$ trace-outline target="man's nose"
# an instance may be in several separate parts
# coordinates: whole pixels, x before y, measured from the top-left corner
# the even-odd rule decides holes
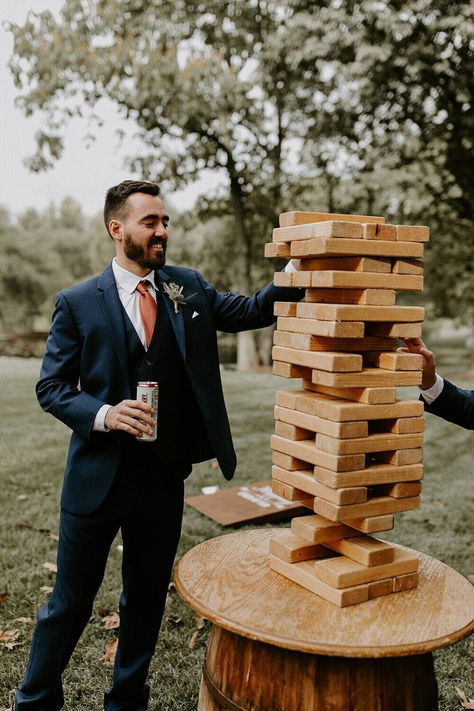
[[[168,235],[166,226],[163,223],[159,222],[156,227],[155,232],[155,236],[159,236],[167,241],[168,239]]]

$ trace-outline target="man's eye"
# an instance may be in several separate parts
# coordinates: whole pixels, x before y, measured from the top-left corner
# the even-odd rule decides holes
[[[146,222],[145,225],[146,227],[150,227],[150,228],[154,226],[154,223],[152,222]]]

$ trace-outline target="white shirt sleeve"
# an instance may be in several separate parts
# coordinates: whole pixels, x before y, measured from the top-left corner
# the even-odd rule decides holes
[[[294,266],[292,262],[292,260],[290,260],[286,265],[284,269],[285,272],[297,272],[297,270]]]
[[[423,399],[429,404],[430,404],[439,397],[444,387],[444,381],[442,377],[436,374],[436,381],[434,385],[424,391],[420,388]]]
[[[104,404],[99,410],[96,415],[93,425],[93,431],[106,432],[110,431],[105,426],[105,418],[107,413],[111,406],[112,405]]]

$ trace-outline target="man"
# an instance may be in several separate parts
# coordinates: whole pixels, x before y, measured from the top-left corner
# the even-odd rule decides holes
[[[183,504],[183,480],[191,473],[192,463],[216,457],[225,478],[232,479],[236,463],[219,374],[216,330],[235,332],[272,324],[274,301],[301,299],[301,291],[267,286],[251,297],[219,293],[194,270],[165,266],[169,219],[156,184],[126,181],[108,190],[104,210],[105,225],[116,246],[116,257],[101,275],[59,293],[37,390],[40,405],[73,429],[62,492],[57,577],[49,602],[40,609],[25,677],[15,696],[18,711],[57,711],[64,705],[61,676],[91,614],[92,604],[102,579],[110,546],[119,529],[123,539],[123,589],[120,601],[120,626],[112,689],[105,693],[104,706],[107,711],[142,711],[147,708],[149,691],[146,678],[161,622],[171,570],[180,533]],[[154,442],[139,441],[143,435],[153,433],[152,409],[135,398],[137,381],[158,381],[159,387],[157,438]],[[149,326],[150,308],[157,325]],[[180,292],[180,296],[171,300],[169,292]]]
[[[406,347],[399,350],[423,355],[423,371],[421,389],[421,397],[425,403],[425,410],[441,417],[460,426],[470,429],[474,429],[474,391],[462,390],[440,376],[436,373],[435,360],[434,354],[429,350],[420,338],[404,339]]]

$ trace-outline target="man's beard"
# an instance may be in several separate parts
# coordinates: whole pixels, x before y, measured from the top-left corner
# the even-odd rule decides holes
[[[163,251],[162,253],[157,253],[155,256],[147,255],[145,248],[133,241],[132,235],[125,233],[123,241],[124,251],[127,258],[136,263],[140,266],[151,270],[156,269],[161,269],[164,265],[166,261],[166,241],[160,238],[155,238],[151,239],[148,245],[148,249],[150,249],[157,244],[161,244]]]

